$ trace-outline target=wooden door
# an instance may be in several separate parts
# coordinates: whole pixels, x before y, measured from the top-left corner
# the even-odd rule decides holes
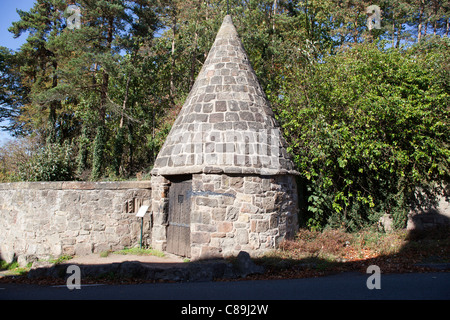
[[[190,216],[192,181],[190,180],[173,180],[169,190],[169,212],[167,232],[167,251],[181,256],[190,257],[191,253],[190,238]]]

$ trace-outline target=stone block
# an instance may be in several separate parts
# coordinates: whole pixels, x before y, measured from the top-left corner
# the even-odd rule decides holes
[[[212,123],[216,123],[223,122],[224,120],[224,114],[222,113],[214,113],[210,114],[209,118],[209,122]]]
[[[98,253],[105,252],[111,250],[111,244],[107,243],[98,243],[94,245],[93,253]]]
[[[238,222],[248,223],[250,221],[250,217],[249,214],[240,214],[238,220]]]
[[[63,245],[62,248],[62,253],[63,255],[67,255],[71,256],[75,255],[75,246],[71,245]]]
[[[81,223],[78,221],[69,221],[67,225],[67,229],[70,230],[75,231],[79,231],[81,228]]]
[[[200,253],[200,257],[203,259],[212,259],[221,258],[222,256],[222,249],[219,247],[203,246],[205,247],[201,247]]]
[[[193,231],[198,231],[211,232],[216,232],[217,230],[217,226],[210,224],[203,224],[197,223],[192,225]]]
[[[224,238],[226,237],[226,233],[222,232],[214,232],[212,233],[211,234],[211,238]]]
[[[244,182],[242,178],[243,177],[230,177],[229,182],[230,187],[236,190],[237,189],[241,189],[243,186]]]
[[[239,229],[243,228],[248,229],[249,227],[249,223],[245,222],[244,222],[236,221],[238,222],[234,222],[234,225],[233,223],[235,229]]]
[[[249,233],[249,245],[251,245],[255,250],[259,248],[260,247],[260,243],[258,234],[256,233]]]
[[[218,112],[223,112],[227,111],[227,105],[226,101],[216,101],[215,104],[215,111]]]
[[[226,219],[224,220],[231,221],[235,221],[237,220],[239,216],[240,208],[238,207],[233,206],[229,206],[226,210]]]
[[[119,242],[122,247],[129,247],[133,245],[131,244],[133,244],[130,236],[124,236],[120,238]]]
[[[227,112],[225,115],[225,121],[230,121],[232,122],[239,121],[239,116],[237,112]]]
[[[250,194],[260,194],[262,191],[261,186],[259,183],[249,182],[245,182],[244,185],[244,189],[245,193]]]
[[[212,220],[219,221],[227,220],[226,219],[226,208],[213,208],[211,216]]]
[[[93,251],[93,245],[90,243],[77,243],[74,248],[74,254],[79,256],[88,255],[92,253]]]
[[[258,213],[259,209],[259,208],[255,206],[248,203],[243,203],[241,208],[240,212],[245,213],[254,214]]]
[[[166,239],[166,226],[156,225],[154,225],[152,229],[152,240],[156,242],[161,241],[165,241]]]
[[[220,76],[213,76],[210,81],[210,84],[213,85],[222,85],[222,77]]]
[[[248,231],[245,229],[237,229],[236,232],[236,239],[237,243],[243,245],[248,243],[249,239],[248,235]]]
[[[203,104],[203,112],[206,113],[211,113],[213,110],[213,104],[211,103],[207,103]]]
[[[202,206],[213,207],[213,208],[218,207],[218,200],[216,199],[210,199],[212,198],[198,196],[195,203],[198,205]]]
[[[278,214],[272,214],[271,216],[270,214],[269,223],[269,228],[271,229],[278,228],[279,226],[279,219]]]
[[[194,244],[207,244],[209,243],[211,238],[211,234],[208,232],[191,232],[191,243]]]
[[[258,233],[267,232],[265,231],[269,230],[269,221],[265,220],[258,220],[256,226],[256,232]]]
[[[201,247],[196,246],[192,246],[191,249],[191,260],[195,260],[199,258],[200,258],[201,254]]]
[[[217,226],[217,230],[218,232],[222,232],[227,233],[232,231],[233,229],[233,223],[228,221],[224,221],[222,222],[218,222]]]
[[[227,206],[227,207],[234,204],[235,198],[230,196],[223,196],[222,201],[222,205]]]
[[[256,232],[257,221],[255,220],[251,220],[250,223],[250,231],[252,232]]]

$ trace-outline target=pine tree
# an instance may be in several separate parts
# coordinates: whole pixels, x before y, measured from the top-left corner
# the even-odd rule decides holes
[[[47,114],[47,120],[40,119],[41,126],[39,129],[46,138],[48,144],[56,142],[56,137],[58,133],[56,132],[57,110],[60,109],[60,101],[56,98],[47,96],[46,92],[55,88],[58,84],[58,62],[51,43],[60,33],[62,29],[62,19],[60,14],[61,10],[64,6],[64,2],[59,0],[38,0],[29,12],[18,10],[20,20],[16,22],[8,29],[15,37],[19,37],[24,31],[30,31],[29,35],[26,42],[20,49],[16,56],[17,61],[20,66],[19,71],[22,76],[24,86],[29,88],[29,100],[27,104],[23,105],[21,110],[22,116],[20,119],[26,127],[30,121],[36,123],[37,118],[41,118],[43,114]]]

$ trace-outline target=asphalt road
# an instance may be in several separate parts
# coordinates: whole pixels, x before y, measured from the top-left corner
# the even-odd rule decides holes
[[[368,289],[367,281],[371,274],[351,273],[346,273],[316,278],[277,280],[208,282],[184,283],[167,283],[124,285],[83,285],[82,280],[80,289],[69,290],[66,286],[43,286],[19,284],[0,284],[0,300],[164,300],[205,301],[249,300],[253,301],[274,300],[394,300],[450,300],[450,273],[439,272],[437,273],[386,274],[381,274],[379,279],[380,289]]]

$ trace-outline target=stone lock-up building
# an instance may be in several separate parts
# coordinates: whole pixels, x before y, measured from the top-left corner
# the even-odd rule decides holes
[[[223,22],[207,58],[156,160],[152,173],[152,247],[195,259],[233,256],[244,250],[254,257],[275,248],[285,238],[293,237],[298,227],[298,198],[295,178],[297,174],[285,148],[285,143],[270,106],[253,70],[229,14]]]

